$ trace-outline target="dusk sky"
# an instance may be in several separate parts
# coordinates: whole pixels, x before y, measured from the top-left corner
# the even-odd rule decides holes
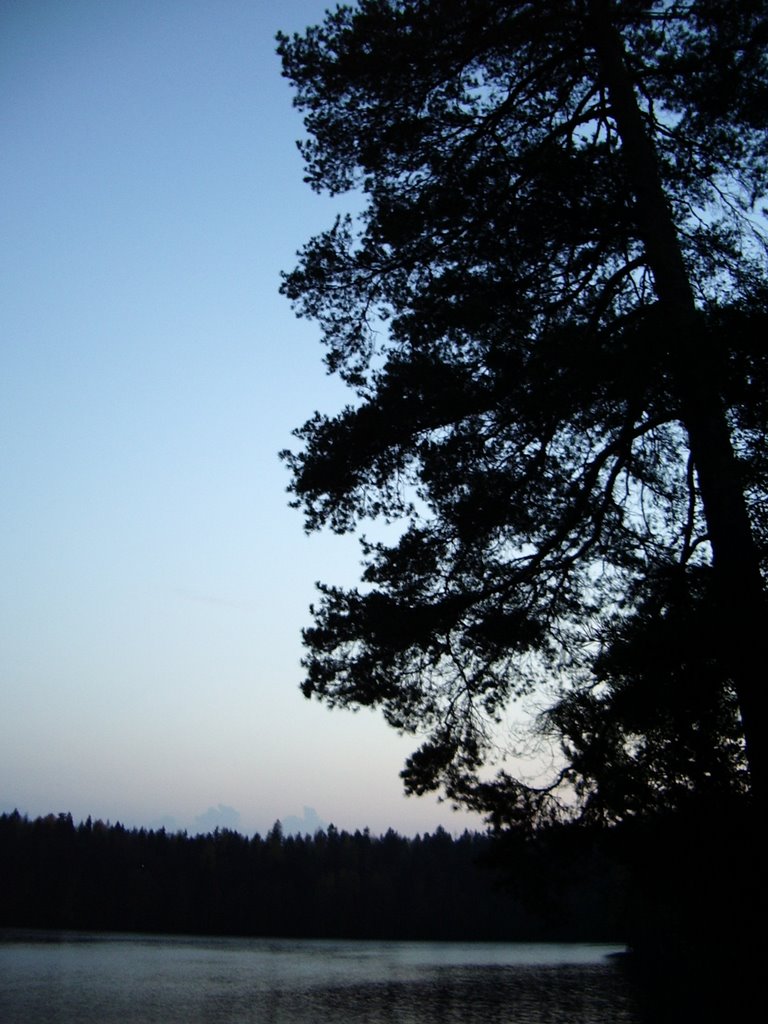
[[[0,164],[0,471],[2,475],[0,602],[0,811],[50,812],[201,831],[220,823],[250,833],[314,808],[324,824],[408,833],[480,824],[431,798],[404,798],[398,773],[415,740],[399,737],[374,713],[333,712],[300,696],[300,634],[317,579],[349,585],[357,578],[359,554],[352,539],[303,535],[301,514],[287,507],[287,474],[276,455],[314,409],[334,411],[346,397],[341,385],[324,374],[318,328],[297,319],[278,291],[280,275],[307,237],[330,224],[337,207],[305,186],[295,141],[302,129],[274,51],[275,30],[295,31],[319,21],[327,4],[313,0],[0,0],[0,106],[4,155]]]

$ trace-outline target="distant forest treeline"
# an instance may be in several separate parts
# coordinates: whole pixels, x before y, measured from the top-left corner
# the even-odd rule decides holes
[[[360,830],[351,834],[331,827],[312,836],[285,835],[278,822],[265,836],[246,837],[226,829],[198,836],[88,821],[76,825],[69,814],[50,815],[32,820],[16,812],[0,816],[0,927],[305,937],[456,940],[622,939],[622,874],[589,842],[521,851],[500,865],[498,848],[489,835],[467,832],[455,839],[443,829],[408,839],[391,830],[378,838]]]

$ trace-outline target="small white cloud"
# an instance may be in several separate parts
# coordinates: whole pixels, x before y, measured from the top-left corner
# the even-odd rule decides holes
[[[210,807],[203,813],[195,817],[195,830],[200,833],[207,833],[217,829],[228,829],[234,831],[238,830],[240,823],[240,814],[236,809],[220,803],[217,807]]]
[[[308,834],[313,835],[319,830],[324,830],[328,824],[321,820],[316,810],[312,807],[304,806],[302,817],[294,816],[287,816],[281,820],[284,834],[289,835],[301,835]]]

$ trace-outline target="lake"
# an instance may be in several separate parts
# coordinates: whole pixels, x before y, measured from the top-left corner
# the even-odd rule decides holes
[[[275,1024],[381,1024],[492,1024],[497,1021],[515,1024],[591,1024],[595,1022],[634,1024],[639,1020],[625,975],[612,956],[621,947],[583,944],[367,942],[310,940],[201,938],[162,936],[0,932],[0,1020],[5,1024],[126,1024],[151,1022],[201,1024],[268,1022]]]
[[[0,1020],[5,1024],[125,1024],[155,1022],[166,1024],[262,1024],[364,1024],[566,1024],[633,1024],[640,1021],[629,986],[615,954],[621,947],[584,944],[484,944],[211,938],[70,933],[0,933]]]

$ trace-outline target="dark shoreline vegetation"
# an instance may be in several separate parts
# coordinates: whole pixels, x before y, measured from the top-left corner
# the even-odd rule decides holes
[[[459,940],[565,940],[624,941],[624,869],[609,862],[593,836],[504,850],[490,835],[467,832],[456,838],[441,829],[411,838],[390,830],[378,837],[366,831],[345,832],[331,826],[310,836],[285,835],[278,822],[266,835],[247,836],[225,829],[195,836],[87,820],[76,825],[69,813],[30,819],[16,812],[0,815],[0,927],[320,938]]]
[[[763,845],[746,806],[707,807],[608,827],[569,823],[527,832],[478,833],[466,831],[456,838],[443,829],[406,838],[391,829],[376,837],[366,829],[352,833],[331,826],[312,835],[285,835],[279,821],[264,835],[246,836],[225,828],[193,836],[88,819],[77,824],[67,812],[31,819],[17,811],[0,815],[0,927],[323,938],[536,941],[615,941],[670,962],[699,959],[706,947],[721,964],[728,948],[741,958],[742,937],[751,933],[750,920],[761,915]]]

